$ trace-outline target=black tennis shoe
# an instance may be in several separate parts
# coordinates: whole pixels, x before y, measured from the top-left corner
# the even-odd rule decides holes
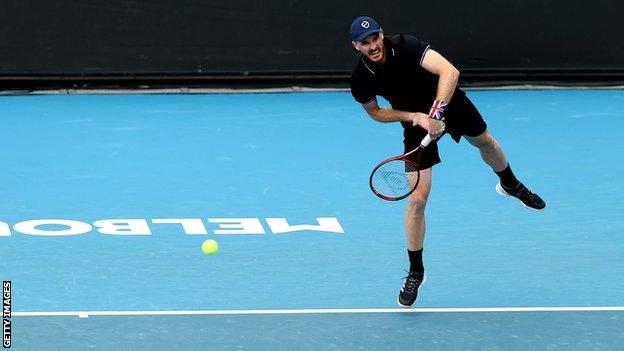
[[[407,276],[403,278],[407,280],[399,293],[398,300],[398,304],[403,307],[409,307],[414,304],[417,298],[419,287],[424,283],[425,279],[424,273],[413,272],[409,272]]]
[[[517,199],[526,207],[533,210],[539,211],[543,210],[546,206],[545,202],[536,194],[532,192],[528,189],[520,182],[516,187],[510,188],[504,187],[499,182],[496,186],[496,191],[500,194],[504,196],[511,196]]]

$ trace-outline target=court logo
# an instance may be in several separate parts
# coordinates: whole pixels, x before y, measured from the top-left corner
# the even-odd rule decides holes
[[[286,218],[273,217],[269,218],[229,218],[208,218],[207,222],[200,218],[157,218],[153,219],[131,218],[103,219],[88,223],[83,221],[64,219],[39,219],[22,221],[15,224],[11,227],[8,223],[0,221],[0,237],[10,237],[15,232],[27,235],[40,236],[69,236],[86,234],[96,230],[100,234],[125,236],[144,235],[151,235],[154,227],[180,230],[189,235],[204,235],[208,234],[227,235],[232,234],[245,235],[282,234],[301,232],[318,232],[344,234],[344,230],[337,218],[333,217],[316,217],[316,223],[310,224],[293,223]]]
[[[362,27],[366,29],[368,29],[370,27],[370,23],[367,21],[363,21],[361,24]]]
[[[10,348],[12,340],[11,336],[11,281],[3,281],[3,295],[2,293],[3,301],[3,307],[2,311],[3,319],[3,348]]]

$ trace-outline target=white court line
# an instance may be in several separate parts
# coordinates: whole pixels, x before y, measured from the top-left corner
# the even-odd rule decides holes
[[[13,312],[12,316],[25,317],[66,316],[76,316],[82,318],[86,318],[90,316],[142,316],[165,315],[268,315],[291,314],[351,314],[374,313],[489,313],[534,312],[588,312],[611,311],[624,311],[624,306],[587,306],[585,307],[493,307],[489,308],[485,307],[451,308],[379,308],[357,309],[287,309],[265,310],[180,310],[126,311],[69,311],[47,312]]]

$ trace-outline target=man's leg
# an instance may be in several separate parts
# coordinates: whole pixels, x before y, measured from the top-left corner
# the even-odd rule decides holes
[[[482,158],[495,172],[500,172],[507,168],[508,163],[504,153],[498,141],[494,139],[490,133],[487,130],[479,136],[473,137],[465,136],[469,143],[478,148]]]
[[[464,136],[470,143],[478,148],[483,159],[493,170],[500,177],[500,182],[496,187],[497,192],[503,195],[513,196],[519,200],[524,206],[534,210],[541,210],[545,208],[546,204],[538,195],[531,192],[520,182],[516,178],[511,169],[500,144],[499,144],[487,130],[480,135],[475,137]]]
[[[404,218],[404,224],[408,250],[414,251],[421,250],[423,247],[425,230],[425,223],[424,212],[430,191],[431,187],[432,167],[419,172],[420,174],[420,178],[418,186],[414,192],[409,196]]]
[[[425,219],[424,212],[431,187],[432,169],[429,168],[424,170],[420,171],[420,178],[418,186],[414,192],[409,196],[404,218],[404,224],[407,244],[408,254],[410,262],[410,269],[404,285],[399,294],[398,301],[399,305],[406,307],[411,306],[417,298],[418,290],[424,279],[424,268],[422,260],[422,255],[425,231]]]

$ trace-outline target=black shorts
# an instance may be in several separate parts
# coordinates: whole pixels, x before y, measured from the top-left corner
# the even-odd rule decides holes
[[[477,137],[487,130],[487,126],[480,113],[468,97],[462,94],[456,94],[449,105],[445,114],[445,134],[450,134],[453,140],[459,144],[462,136]],[[404,129],[404,148],[405,152],[410,151],[417,147],[426,134],[425,129],[419,127],[408,127]],[[420,160],[420,169],[426,169],[441,162],[437,143],[433,142],[423,151]]]

